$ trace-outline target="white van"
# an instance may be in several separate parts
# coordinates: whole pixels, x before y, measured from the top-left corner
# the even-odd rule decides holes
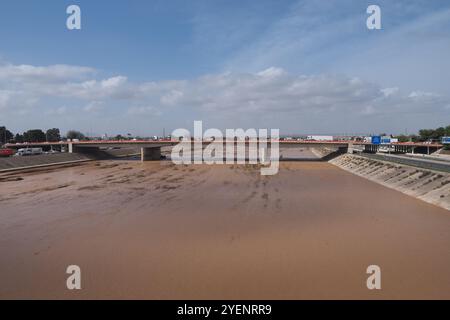
[[[37,155],[39,155],[43,153],[43,152],[42,148],[26,148],[22,149],[19,149],[17,153],[15,154],[18,156]]]

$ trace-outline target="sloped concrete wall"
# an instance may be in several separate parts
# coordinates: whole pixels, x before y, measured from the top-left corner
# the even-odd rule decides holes
[[[334,159],[329,162],[345,170],[375,182],[430,203],[437,205],[450,211],[450,174],[443,172],[428,170],[405,165],[371,159],[349,154],[345,154]]]
[[[0,158],[0,170],[6,170],[38,166],[54,164],[76,161],[84,161],[90,159],[84,155],[80,154],[61,153],[59,154],[41,155],[18,157]]]

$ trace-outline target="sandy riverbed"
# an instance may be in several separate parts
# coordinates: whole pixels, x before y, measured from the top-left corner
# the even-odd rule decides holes
[[[162,299],[288,299],[325,298],[450,298],[450,212],[379,185],[325,163],[313,162],[283,162],[278,176],[262,177],[258,168],[247,166],[175,166],[168,162],[103,161],[89,163],[73,167],[0,177],[0,298],[139,298]],[[366,287],[366,267],[373,263],[382,268],[382,291],[369,291]],[[82,268],[82,291],[66,290],[66,267],[73,263]]]

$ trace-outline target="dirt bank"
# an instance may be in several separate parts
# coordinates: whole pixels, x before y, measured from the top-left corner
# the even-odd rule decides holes
[[[393,163],[370,159],[354,155],[345,154],[329,162],[345,170],[378,183],[422,200],[439,206],[450,211],[450,174],[412,167]]]

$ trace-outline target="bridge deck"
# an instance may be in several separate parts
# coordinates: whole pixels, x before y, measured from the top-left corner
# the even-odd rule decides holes
[[[6,148],[21,148],[34,147],[57,146],[66,146],[70,144],[74,146],[86,146],[99,147],[122,146],[132,145],[146,147],[146,146],[153,147],[175,145],[179,143],[179,141],[171,140],[161,140],[155,141],[139,140],[137,141],[94,141],[64,142],[43,142],[33,143],[11,144],[6,144]],[[347,141],[288,141],[280,140],[277,142],[281,145],[333,145],[337,146],[360,145],[372,145],[371,143]],[[405,142],[407,143],[393,143],[380,146],[400,146],[419,147],[442,148],[443,144],[415,143]],[[245,141],[246,144],[250,143],[254,143],[257,141]],[[204,144],[208,144],[212,141],[203,141]],[[233,142],[232,140],[227,142]]]

